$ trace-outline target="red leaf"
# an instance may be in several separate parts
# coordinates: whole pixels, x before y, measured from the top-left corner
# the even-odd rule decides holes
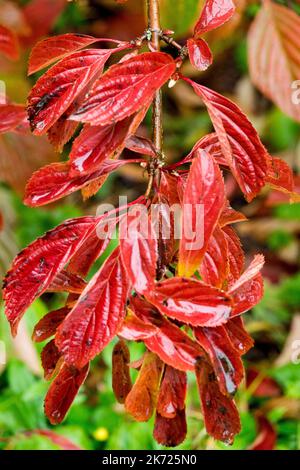
[[[156,156],[156,151],[154,146],[151,140],[147,139],[147,138],[135,135],[131,135],[126,141],[126,148],[134,152],[154,157]]]
[[[105,63],[109,57],[115,50],[88,49],[83,51],[76,52],[65,58],[49,70],[40,78],[32,89],[28,99],[29,106],[28,109],[29,118],[34,135],[42,135],[51,127],[68,108],[75,99],[94,77],[102,72]]]
[[[86,281],[79,276],[75,274],[69,272],[64,270],[57,274],[57,275],[53,280],[47,289],[48,292],[62,292],[77,293],[81,293],[83,289],[84,289],[86,285]]]
[[[203,357],[203,352],[199,345],[194,341],[183,331],[175,325],[160,315],[158,311],[150,304],[144,300],[135,297],[131,299],[131,305],[136,315],[147,324],[154,325],[158,328],[157,334],[144,339],[144,343],[148,349],[155,353],[167,364],[182,371],[193,370],[198,359]]]
[[[144,340],[152,336],[158,332],[158,328],[156,326],[146,323],[137,317],[132,311],[128,309],[127,315],[117,335],[128,340],[137,341]]]
[[[86,186],[102,177],[105,178],[106,175],[116,170],[120,167],[129,163],[140,162],[140,160],[133,159],[135,160],[108,160],[104,161],[98,170],[89,174],[80,176],[70,177],[70,168],[69,163],[54,163],[46,166],[40,169],[33,174],[26,187],[24,203],[31,207],[41,206],[55,201],[72,193]]]
[[[99,258],[103,254],[115,232],[116,225],[119,220],[119,216],[116,215],[126,209],[128,206],[144,202],[144,197],[142,196],[128,205],[122,206],[116,211],[114,210],[105,215],[98,223],[96,228],[91,232],[71,259],[68,265],[68,271],[84,277],[87,275],[95,260]]]
[[[205,426],[208,433],[209,434],[216,439],[224,442],[227,444],[233,444],[234,436],[240,432],[241,428],[239,414],[234,401],[221,393],[217,380],[213,371],[209,364],[201,363],[196,370],[196,375],[199,392],[200,395]]]
[[[227,278],[229,270],[228,249],[226,237],[224,232],[217,226],[214,231],[210,239],[202,262],[200,266],[199,272],[204,282],[213,286],[221,288]]]
[[[230,292],[235,292],[240,288],[244,286],[247,282],[255,277],[261,270],[264,264],[264,256],[262,255],[256,255],[253,260],[249,266],[234,284],[230,287]]]
[[[111,219],[109,223],[105,217],[103,223],[99,223],[97,228],[84,242],[72,258],[68,266],[68,271],[74,273],[78,273],[82,276],[86,276],[95,261],[103,254],[109,243],[113,235],[117,221],[112,220]],[[101,230],[101,237],[99,237],[99,230]],[[103,232],[106,232],[106,236],[102,235]]]
[[[247,388],[251,387],[251,395],[255,397],[266,397],[270,398],[282,396],[282,391],[280,387],[276,381],[270,377],[263,375],[265,374],[260,374],[258,370],[251,368],[247,369]]]
[[[87,122],[96,125],[104,125],[119,121],[141,109],[144,105],[149,105],[155,91],[161,87],[171,76],[175,72],[176,64],[170,55],[160,52],[151,52],[141,54],[126,61],[112,66],[105,75],[96,81],[88,97],[78,110],[73,114],[72,119],[83,122]]]
[[[163,363],[154,353],[146,352],[141,369],[140,370],[136,381],[128,395],[125,402],[125,410],[132,415],[136,421],[142,422],[147,421],[151,418],[156,405],[159,386],[163,369]]]
[[[172,206],[175,204],[179,204],[180,201],[178,193],[178,177],[172,174],[166,173],[167,172],[162,172],[161,177],[160,187],[159,189],[161,197],[166,199],[169,205]]]
[[[68,307],[64,307],[57,310],[52,311],[45,315],[36,325],[33,332],[32,339],[36,342],[42,342],[49,338],[55,334],[58,327],[66,317],[70,310]]]
[[[267,183],[271,185],[271,187],[277,190],[290,194],[294,192],[294,182],[293,173],[289,165],[284,161],[279,158],[272,158],[271,163],[266,180]]]
[[[17,60],[19,56],[19,47],[18,40],[14,32],[7,28],[1,25],[0,26],[0,52],[10,59],[15,60]]]
[[[32,74],[50,65],[54,62],[57,61],[74,52],[84,48],[98,41],[98,39],[87,35],[72,33],[59,35],[45,39],[37,43],[33,48],[30,55],[28,75]]]
[[[260,272],[264,263],[264,257],[261,255],[256,255],[253,261],[240,277],[230,288],[229,293],[233,298],[234,306],[231,313],[232,317],[242,314],[252,308],[259,303],[263,295],[263,281]]]
[[[117,248],[107,259],[99,271],[95,275],[82,293],[74,307],[60,326],[56,335],[56,343],[64,358],[67,363],[76,367],[81,368],[102,351],[107,344],[113,339],[125,315],[125,305],[129,287],[126,273],[120,259],[119,249]]]
[[[48,137],[49,141],[57,152],[62,152],[64,146],[73,136],[78,126],[78,123],[73,121],[69,121],[67,115],[68,111],[66,111],[55,123],[48,131]]]
[[[27,118],[27,114],[25,109],[23,105],[11,104],[0,104],[0,133],[3,133],[16,130],[17,126],[26,125]]]
[[[56,370],[60,365],[61,354],[55,344],[54,339],[47,343],[47,344],[43,349],[41,353],[41,358],[42,366],[44,370],[44,376],[46,380],[50,380],[53,376],[55,374]]]
[[[233,223],[242,222],[247,220],[246,216],[240,212],[235,210],[228,204],[223,210],[223,211],[220,217],[219,224],[221,228]]]
[[[207,0],[203,8],[200,18],[197,23],[195,27],[194,34],[197,37],[222,25],[232,17],[235,11],[235,7],[234,3],[230,0]]]
[[[66,0],[30,0],[23,9],[23,14],[26,20],[26,23],[30,26],[31,32],[31,36],[22,36],[22,43],[28,45],[35,43],[37,39],[38,39],[48,34],[52,27],[54,26],[55,22],[66,6]]]
[[[121,121],[105,126],[95,126],[85,125],[79,136],[74,141],[70,155],[71,169],[70,173],[73,177],[77,175],[89,174],[94,171],[97,171],[103,161],[109,158],[118,158],[125,145],[125,140],[129,131],[133,119],[132,116]]]
[[[236,393],[238,386],[242,380],[244,375],[243,365],[239,354],[234,347],[226,331],[226,327],[221,326],[214,328],[198,328],[194,330],[196,338],[202,347],[207,353],[213,366],[219,385],[220,391],[225,395],[233,395]]]
[[[166,366],[160,388],[158,399],[157,408],[157,412],[162,416],[166,418],[175,418],[178,411],[185,409],[185,404],[187,385],[187,378],[186,373],[175,369],[169,366]]]
[[[211,327],[219,325],[227,321],[231,311],[231,300],[226,293],[216,288],[195,279],[190,279],[175,277],[157,283],[155,292],[151,296],[149,293],[149,300],[159,309],[161,313],[171,318],[196,326],[209,326]]]
[[[55,277],[63,268],[85,239],[96,225],[97,219],[93,217],[81,217],[83,218],[72,219],[65,222],[54,229],[46,233],[43,237],[39,238],[22,251],[15,259],[12,266],[5,279],[4,284],[4,299],[6,303],[6,315],[11,325],[13,336],[17,333],[18,324],[24,313],[31,303],[45,291],[51,283]]]
[[[142,294],[154,289],[154,285],[156,273],[157,249],[157,243],[156,236],[144,205],[132,206],[125,217],[120,224],[120,250],[124,265],[131,282],[135,290]]]
[[[254,342],[250,335],[249,335],[245,329],[242,317],[238,316],[229,320],[224,327],[232,343],[235,348],[239,353],[241,355],[245,354],[248,350],[252,348],[254,344]]]
[[[185,409],[177,410],[175,417],[170,419],[162,416],[158,413],[156,415],[153,436],[158,443],[165,446],[170,447],[175,447],[184,441],[187,431],[187,426],[185,413]]]
[[[300,77],[300,60],[298,52],[299,48],[299,39],[300,19],[299,14],[287,5],[280,5],[276,2],[264,1],[262,7],[256,16],[249,31],[248,42],[248,54],[249,70],[252,81],[257,86],[259,90],[271,100],[285,113],[293,119],[299,122],[300,118],[299,96],[298,85],[297,81]]]
[[[178,268],[178,272],[180,276],[190,277],[195,272],[204,256],[206,250],[211,236],[216,226],[225,202],[225,192],[223,178],[218,166],[206,152],[201,151],[199,155],[194,159],[191,167],[184,193],[183,202],[183,211],[182,234],[180,242]]]
[[[60,371],[52,383],[45,398],[45,412],[51,424],[58,424],[62,422],[78,392],[80,387],[86,378],[89,370],[89,365],[86,365],[82,370],[78,370],[65,364]]]
[[[190,60],[193,66],[197,69],[201,71],[205,70],[212,64],[213,58],[212,53],[208,45],[205,40],[201,39],[196,39],[190,38],[187,42],[188,51]]]
[[[247,200],[250,201],[254,198],[265,184],[269,156],[266,150],[262,144],[256,131],[250,122],[236,104],[219,94],[186,78],[185,80],[192,85],[195,91],[203,100],[207,108],[218,137],[223,154],[226,161],[237,181]]]
[[[245,258],[244,255],[240,240],[233,228],[229,226],[226,226],[222,229],[225,234],[227,242],[228,250],[229,271],[228,280],[228,286],[231,286],[240,276],[244,267]]]
[[[268,419],[261,415],[257,417],[258,431],[258,435],[253,444],[249,448],[249,450],[274,450],[277,440],[277,434],[275,429]]]
[[[128,348],[125,342],[121,340],[114,346],[112,354],[112,387],[117,400],[120,403],[124,403],[126,398],[130,391],[132,387],[129,365],[130,361],[130,353]]]

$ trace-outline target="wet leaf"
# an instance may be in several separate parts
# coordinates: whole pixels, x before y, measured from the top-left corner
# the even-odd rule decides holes
[[[55,334],[58,327],[66,317],[70,310],[68,307],[64,307],[57,310],[52,311],[45,315],[36,325],[34,329],[32,337],[35,342],[40,342],[44,341],[49,338]]]
[[[205,253],[212,234],[216,226],[225,202],[225,192],[223,178],[218,166],[213,160],[208,153],[201,151],[194,159],[191,167],[184,192],[183,201],[183,209],[182,236],[180,242],[178,266],[178,272],[180,276],[190,277],[196,271]]]
[[[144,357],[143,363],[138,375],[137,379],[126,399],[125,404],[126,411],[133,416],[136,421],[148,421],[151,417],[154,411],[156,405],[162,371],[163,371],[163,364],[159,358],[154,354],[150,352],[147,352]]]
[[[166,418],[175,418],[179,410],[184,410],[185,406],[186,393],[187,389],[187,378],[186,373],[166,365],[160,387],[157,406],[157,412],[162,416]]]
[[[156,441],[160,444],[169,447],[175,447],[184,441],[187,431],[187,425],[186,420],[185,409],[177,410],[176,414],[174,418],[168,418],[164,417],[157,413],[156,416],[153,435]]]
[[[292,9],[287,6],[266,0],[254,20],[249,31],[248,42],[248,47],[249,69],[252,81],[258,88],[263,93],[288,115],[297,121],[300,121],[300,109],[297,103],[297,86],[291,88],[293,82],[300,79],[300,58],[296,51],[299,49],[299,42],[300,16]],[[296,102],[292,101],[294,91],[296,98]]]
[[[157,283],[155,292],[149,298],[152,303],[159,309],[161,313],[171,318],[196,326],[217,326],[227,321],[229,317],[231,309],[231,300],[225,292],[195,279],[188,279],[179,277],[175,277]]]
[[[96,81],[88,97],[79,108],[72,116],[73,120],[90,123],[94,125],[105,125],[122,120],[126,117],[129,116],[151,102],[154,92],[162,86],[171,76],[174,73],[176,65],[172,57],[167,54],[160,52],[151,52],[141,54],[126,61],[112,66],[106,74]]]
[[[241,428],[239,414],[234,401],[221,393],[217,380],[212,368],[208,364],[202,363],[197,367],[196,372],[197,383],[200,395],[206,431],[213,437],[228,444],[233,444],[234,436],[240,432]]]
[[[140,293],[144,293],[154,289],[154,285],[156,273],[157,249],[157,243],[156,236],[144,205],[132,207],[120,224],[120,250],[123,262],[131,282],[136,291]]]
[[[78,370],[65,364],[60,371],[52,383],[45,398],[45,412],[51,424],[58,424],[62,422],[78,392],[80,387],[86,378],[89,370],[89,366],[88,363],[82,370]]]
[[[201,15],[195,27],[194,32],[194,36],[198,37],[205,33],[221,26],[230,19],[233,15],[235,11],[235,7],[234,3],[230,0],[206,0],[205,4],[201,13]]]
[[[83,217],[76,219],[71,219],[65,222],[54,229],[46,233],[43,237],[39,238],[21,252],[15,259],[12,266],[5,279],[4,284],[4,298],[6,306],[6,315],[11,325],[13,336],[17,333],[18,324],[24,313],[31,303],[44,292],[83,242],[90,232],[95,226],[97,219],[93,217]]]
[[[191,84],[195,91],[202,99],[207,108],[219,140],[220,146],[225,159],[247,200],[250,201],[256,196],[264,185],[267,173],[268,162],[270,158],[256,131],[248,119],[242,112],[236,104],[216,92],[194,82],[188,79],[184,79]]]
[[[126,398],[130,391],[132,387],[129,365],[130,361],[130,353],[125,341],[121,340],[113,347],[112,358],[112,387],[117,400],[120,403],[124,403]]]
[[[240,355],[233,346],[226,330],[226,325],[213,328],[198,328],[194,330],[196,339],[207,353],[213,366],[219,385],[220,391],[225,395],[229,395],[233,396],[236,392],[238,387],[244,376],[244,370]]]
[[[83,291],[76,304],[58,329],[56,336],[56,344],[63,355],[66,362],[70,365],[80,368],[84,366],[98,354],[102,351],[105,346],[112,340],[120,326],[125,315],[126,300],[129,288],[127,276],[120,258],[118,247],[108,258]]]

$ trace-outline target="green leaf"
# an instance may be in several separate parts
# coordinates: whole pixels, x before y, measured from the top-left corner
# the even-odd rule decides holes
[[[160,4],[161,14],[161,23],[163,29],[170,29],[174,31],[176,36],[183,36],[187,33],[191,31],[199,16],[204,2],[203,0],[161,0]]]

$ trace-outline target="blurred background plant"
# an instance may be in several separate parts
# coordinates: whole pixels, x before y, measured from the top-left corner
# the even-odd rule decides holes
[[[247,328],[255,340],[255,346],[246,356],[247,380],[237,396],[243,427],[233,446],[229,448],[212,440],[205,433],[195,384],[191,374],[188,402],[188,436],[181,449],[300,449],[300,268],[300,203],[289,205],[288,198],[274,191],[264,192],[247,207],[233,179],[226,174],[227,190],[235,208],[242,211],[249,218],[248,222],[239,224],[238,230],[249,258],[258,250],[266,256],[265,279],[265,295],[262,303],[245,316]],[[159,449],[152,436],[152,423],[134,423],[116,402],[111,387],[111,345],[94,361],[91,374],[63,424],[53,428],[44,417],[42,402],[48,385],[43,379],[38,357],[43,344],[34,345],[30,337],[35,323],[48,311],[61,305],[61,294],[46,294],[31,307],[16,339],[12,341],[1,305],[0,324],[0,339],[5,345],[6,361],[0,356],[0,449]],[[33,171],[47,162],[64,159],[64,155],[56,155],[46,139],[15,133],[0,134],[0,275],[1,279],[15,254],[33,240],[65,219],[95,212],[99,202],[117,203],[118,194],[127,194],[130,199],[138,196],[145,185],[144,173],[129,166],[110,176],[97,195],[84,202],[76,194],[44,209],[29,209],[22,204],[22,196],[26,181]],[[35,42],[45,36],[73,31],[103,37],[108,35],[128,41],[144,32],[143,0],[129,0],[125,3],[112,0],[80,0],[68,2],[64,0],[0,0],[0,24],[10,28],[19,39],[21,50],[19,59],[12,61],[0,54],[0,80],[5,83],[7,97],[11,102],[25,103],[28,92],[38,75],[27,79],[26,66],[30,49]],[[238,11],[233,21],[208,36],[216,59],[213,66],[201,74],[186,64],[184,73],[235,100],[248,115],[271,153],[285,159],[299,174],[300,158],[300,124],[288,117],[254,87],[249,76],[247,54],[247,31],[260,7],[259,2],[248,0],[236,0]],[[200,102],[184,83],[179,83],[171,90],[166,90],[164,101],[165,152],[169,161],[175,161],[187,153],[194,142],[211,130],[208,117]],[[161,0],[162,26],[176,31],[178,41],[184,43],[203,4],[203,0]],[[131,360],[138,359],[143,352],[141,344],[132,344]],[[300,3],[279,1],[300,15]],[[295,182],[299,192],[300,178],[296,176]],[[147,137],[149,130],[146,126],[142,130]]]

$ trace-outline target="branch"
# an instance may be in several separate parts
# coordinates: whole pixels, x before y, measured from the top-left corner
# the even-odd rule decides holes
[[[149,172],[150,176],[149,183],[146,193],[146,197],[149,197],[155,177],[157,167],[161,161],[162,155],[163,132],[162,121],[162,95],[161,90],[158,90],[155,95],[153,102],[153,115],[152,119],[153,131],[153,142],[158,156],[150,162]],[[159,0],[146,0],[148,20],[148,29],[152,31],[151,38],[151,49],[158,51],[160,50],[160,29],[159,4]],[[160,171],[157,171],[157,183],[159,186]]]

